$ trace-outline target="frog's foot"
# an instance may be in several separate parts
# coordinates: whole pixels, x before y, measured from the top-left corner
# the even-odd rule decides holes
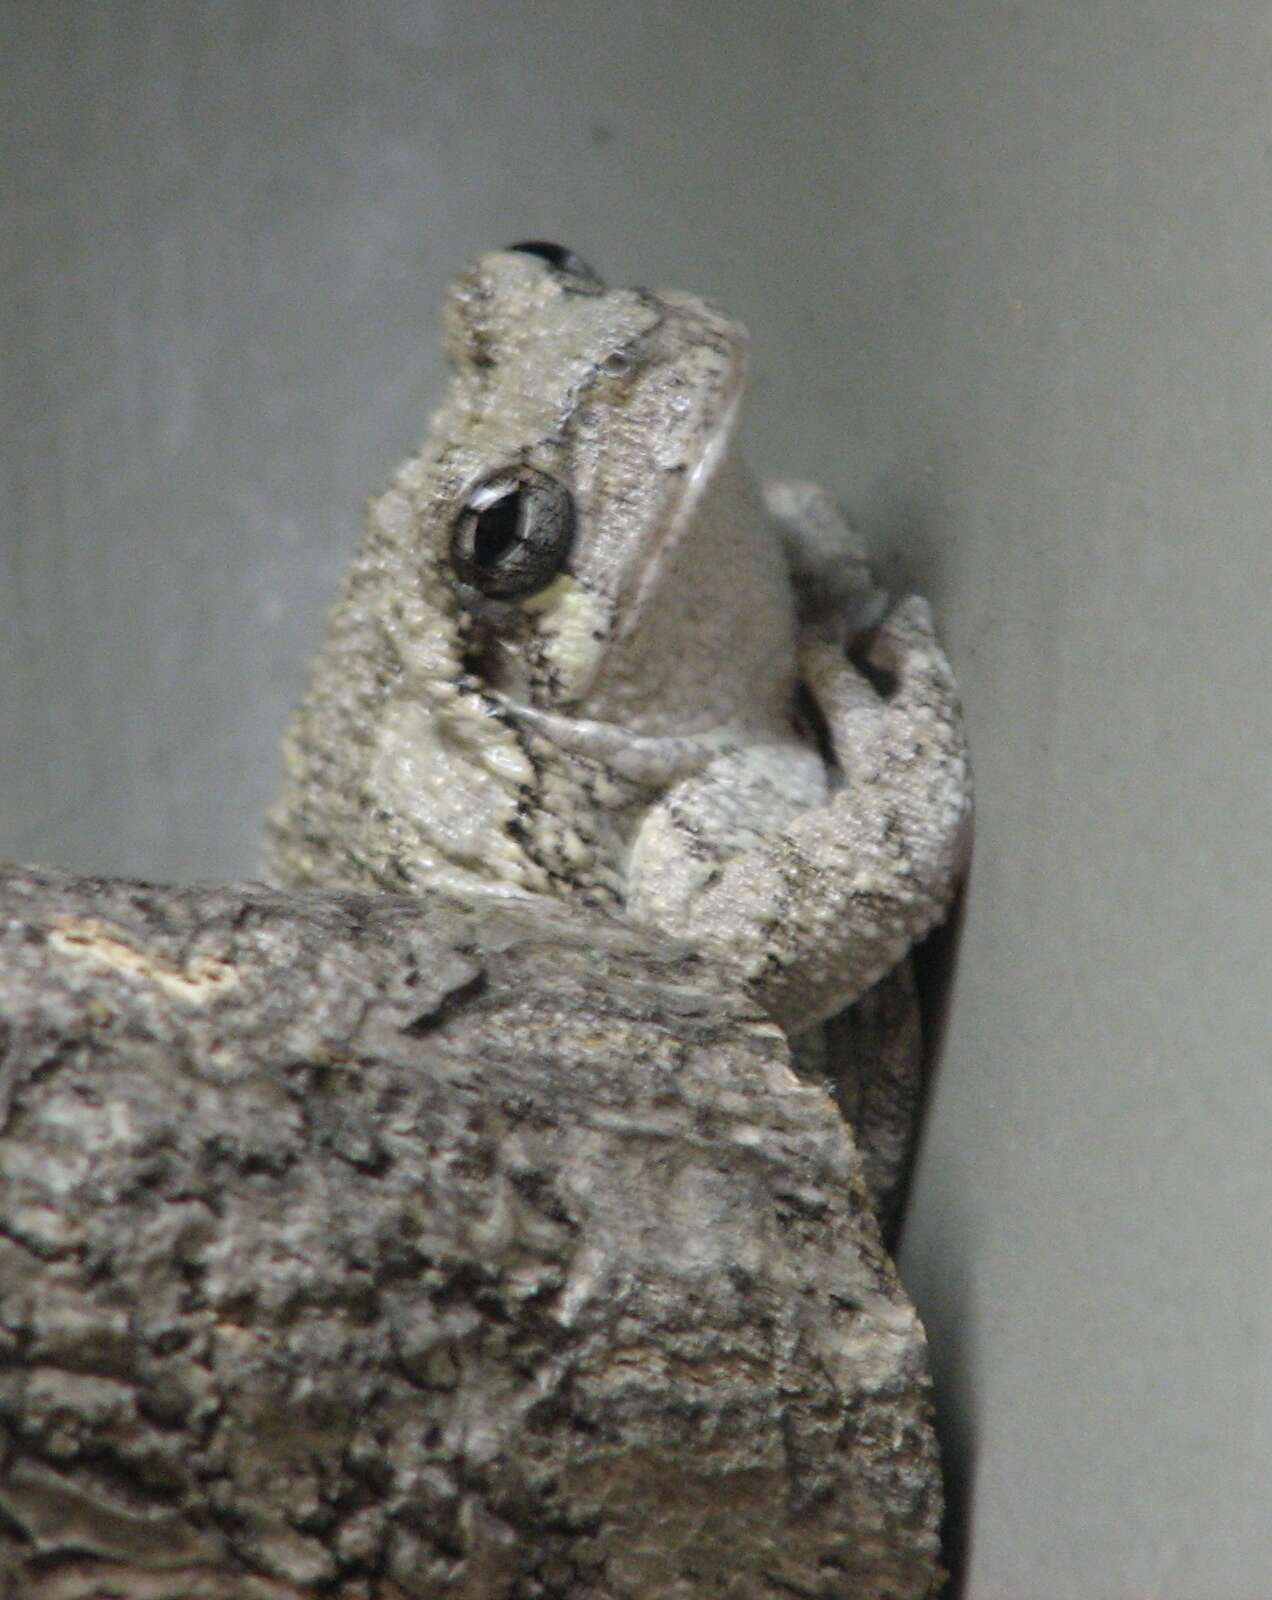
[[[813,483],[781,479],[764,485],[765,505],[776,526],[784,548],[798,600],[801,619],[821,621],[834,616],[845,639],[875,626],[886,608],[886,597],[874,587],[862,538],[848,524],[828,492]]]
[[[884,693],[848,656],[829,628],[808,626],[801,640],[801,673],[822,714],[841,780],[826,804],[806,810],[759,847],[738,853],[700,892],[691,910],[692,932],[749,969],[758,994],[781,1021],[806,1027],[852,1002],[901,959],[912,944],[944,917],[966,862],[970,840],[971,790],[964,730],[953,673],[935,635],[930,609],[921,598],[908,597],[889,614],[870,641],[866,661],[892,681]]]
[[[891,682],[883,691],[845,655],[832,626],[806,627],[800,641],[801,675],[825,720],[838,763],[846,773],[887,772],[904,784],[906,775],[948,772],[953,776],[948,792],[964,794],[968,783],[960,704],[952,670],[937,638],[931,608],[925,599],[911,594],[896,605],[868,639],[863,658],[868,667]]]

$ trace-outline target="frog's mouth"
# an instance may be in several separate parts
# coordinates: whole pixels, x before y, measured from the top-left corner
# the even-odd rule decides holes
[[[737,746],[736,735],[717,729],[690,735],[641,735],[619,724],[578,717],[537,708],[501,692],[487,690],[487,694],[512,721],[552,742],[561,751],[591,759],[624,779],[658,790],[701,770],[711,759]]]

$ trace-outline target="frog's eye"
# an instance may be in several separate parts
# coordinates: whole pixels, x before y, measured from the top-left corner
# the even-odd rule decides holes
[[[471,489],[451,528],[450,560],[457,577],[490,598],[511,599],[526,597],[546,586],[564,566],[572,547],[575,519],[572,495],[561,483],[534,469],[523,466],[490,475]]]
[[[531,240],[516,243],[506,247],[509,251],[531,255],[541,259],[556,271],[598,287],[602,286],[602,280],[592,267],[572,249],[547,241]]]

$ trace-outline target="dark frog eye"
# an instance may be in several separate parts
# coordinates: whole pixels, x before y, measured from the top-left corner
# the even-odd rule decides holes
[[[537,257],[556,271],[598,288],[603,287],[602,281],[597,273],[584,259],[571,249],[549,241],[539,240],[519,241],[506,247],[509,251]]]
[[[559,482],[534,469],[523,466],[493,474],[472,487],[453,524],[450,550],[451,564],[458,578],[492,599],[514,599],[529,596],[547,585],[563,569],[572,545],[575,519],[572,495]]]

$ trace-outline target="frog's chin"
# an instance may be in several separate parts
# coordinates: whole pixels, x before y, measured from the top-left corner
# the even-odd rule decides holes
[[[489,693],[500,709],[525,730],[541,736],[563,752],[595,760],[616,775],[643,786],[662,788],[703,768],[712,758],[737,745],[736,735],[724,729],[689,735],[641,735],[617,724],[541,710],[500,692]]]

